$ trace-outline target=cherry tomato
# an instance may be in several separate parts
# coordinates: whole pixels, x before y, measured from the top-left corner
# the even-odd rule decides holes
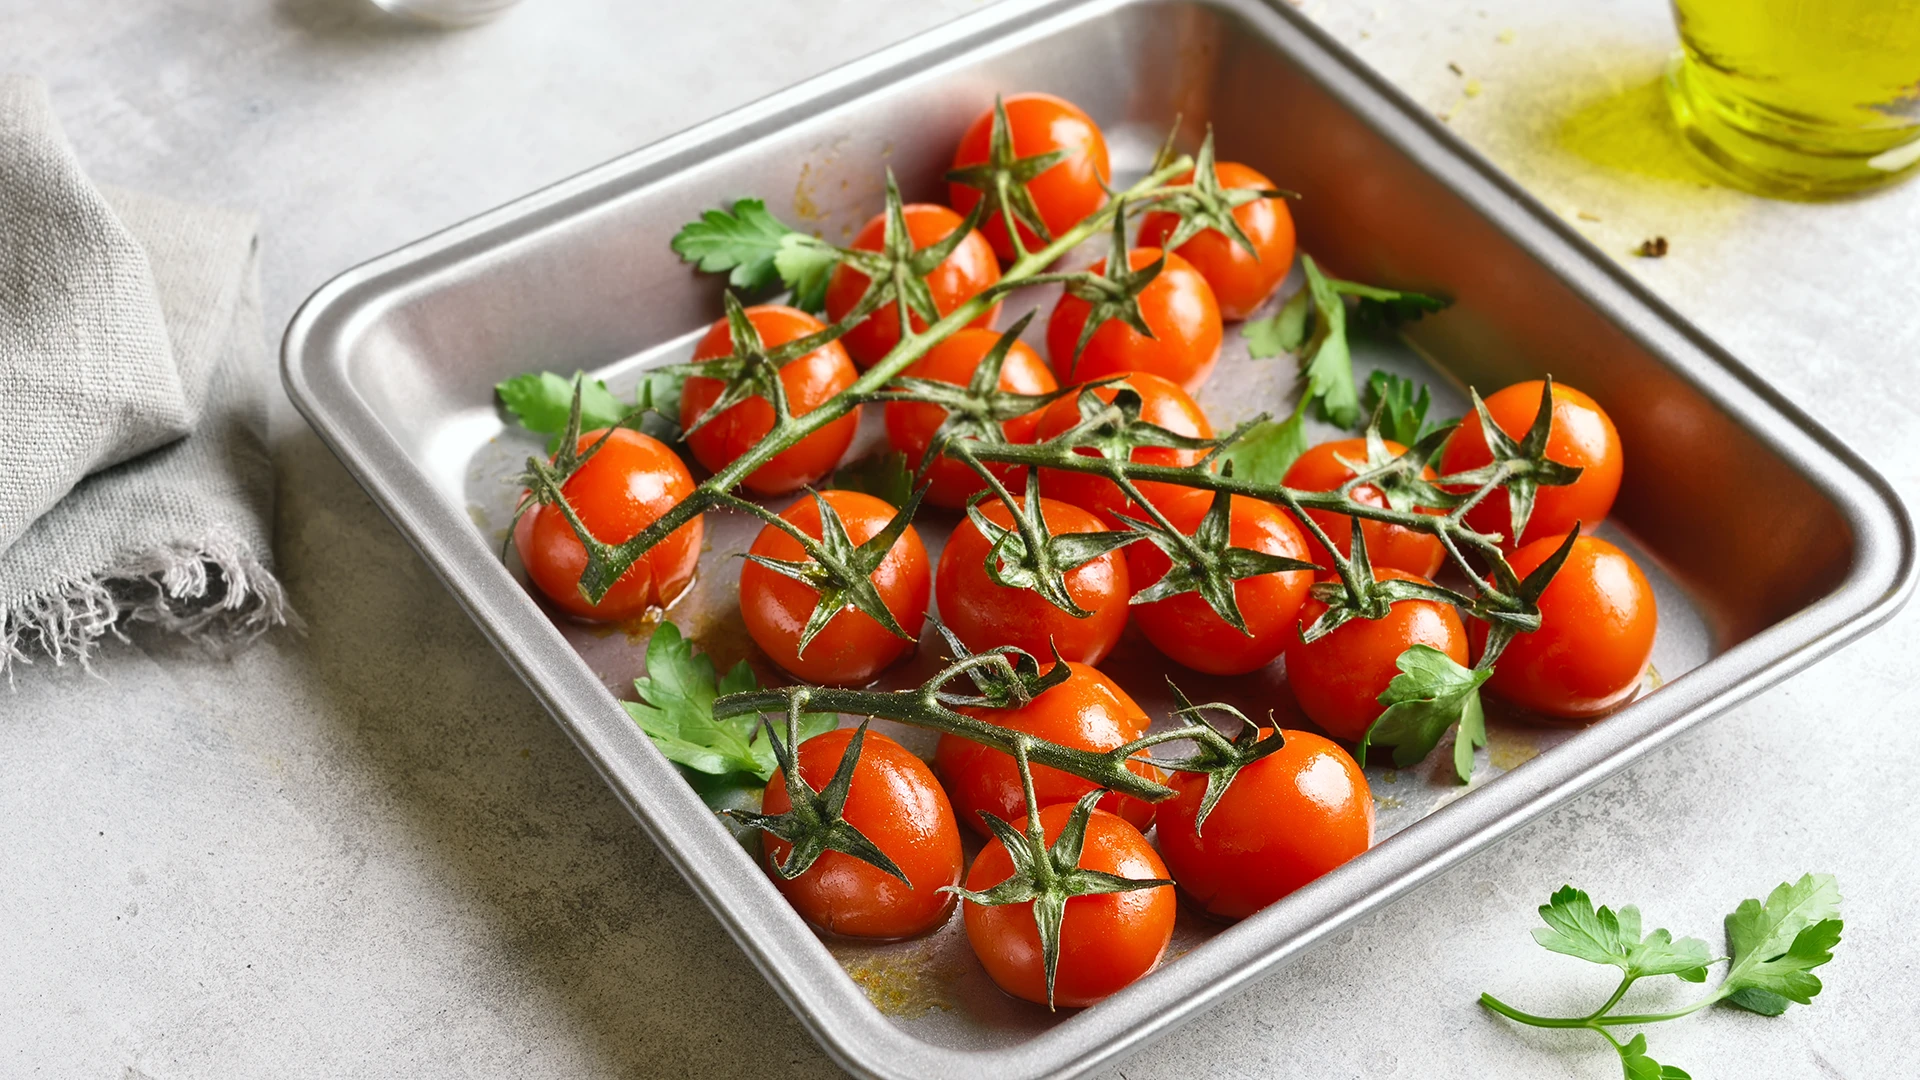
[[[1287,202],[1280,198],[1261,198],[1234,208],[1233,218],[1253,245],[1253,254],[1218,230],[1206,229],[1188,240],[1175,250],[1203,276],[1212,289],[1224,319],[1246,320],[1280,285],[1289,273],[1295,251],[1295,228]],[[1222,187],[1230,189],[1273,189],[1273,182],[1256,170],[1236,162],[1217,162],[1214,171]],[[1160,247],[1178,229],[1179,215],[1158,210],[1144,216],[1137,242],[1143,247]],[[1173,181],[1177,184],[1192,183],[1191,171]]]
[[[1069,1007],[1090,1005],[1130,984],[1156,967],[1171,938],[1178,903],[1170,886],[1068,898],[1062,922],[1053,1003]],[[968,902],[962,907],[969,943],[991,977],[1004,991],[1031,1002],[1047,1003],[1044,958],[1030,902],[987,907]],[[1119,817],[1097,809],[1090,814],[1079,867],[1137,880],[1166,878],[1165,865],[1137,829]],[[982,892],[1010,878],[1014,866],[1001,841],[989,842],[968,870],[966,888]],[[1044,836],[1049,843],[1056,839],[1074,808],[1058,803],[1038,812]],[[1024,818],[1014,826],[1024,830]]]
[[[1540,630],[1516,636],[1499,658],[1486,688],[1509,702],[1550,716],[1573,719],[1596,717],[1618,707],[1634,697],[1649,667],[1657,625],[1656,600],[1648,580],[1631,557],[1604,539],[1582,535],[1538,601],[1542,622]],[[1531,542],[1509,556],[1509,564],[1521,578],[1547,560],[1565,539],[1561,535]],[[1475,654],[1484,647],[1486,627],[1476,621],[1473,632]]]
[[[1085,112],[1063,99],[1045,93],[1023,93],[1003,99],[1015,155],[1028,158],[1058,150],[1067,151],[1066,157],[1025,184],[1041,220],[1055,238],[1104,205],[1110,170],[1107,146],[1099,128]],[[955,170],[988,162],[994,111],[987,109],[968,128],[957,147],[953,163]],[[1004,215],[996,211],[981,224],[981,230],[1001,259],[1010,263],[1017,255],[1006,233]],[[962,215],[969,214],[984,195],[979,189],[949,182],[949,202]],[[1031,252],[1045,245],[1023,224],[1018,226],[1021,244]]]
[[[1087,381],[1111,375],[1144,372],[1163,377],[1189,393],[1195,392],[1214,368],[1223,336],[1221,313],[1207,280],[1181,256],[1169,253],[1161,272],[1137,297],[1141,313],[1153,336],[1145,336],[1116,318],[1097,328],[1076,360],[1075,350],[1091,309],[1087,301],[1069,293],[1062,295],[1049,316],[1046,344],[1055,370],[1062,383]],[[1137,271],[1162,256],[1158,248],[1138,247],[1129,252],[1129,265]],[[1105,259],[1090,268],[1096,274],[1105,272]]]
[[[1170,783],[1178,794],[1158,806],[1158,841],[1161,852],[1181,889],[1212,917],[1237,920],[1258,911],[1371,848],[1375,811],[1367,780],[1356,762],[1337,744],[1315,733],[1287,730],[1281,748],[1240,770],[1197,832],[1195,824],[1208,778],[1202,773],[1176,773]]]
[[[772,496],[793,491],[827,476],[843,456],[857,431],[859,420],[857,407],[774,457],[744,478],[745,488]],[[686,438],[696,458],[709,470],[718,472],[750,449],[771,430],[776,416],[771,403],[761,396],[739,402]],[[843,347],[837,340],[782,366],[780,379],[791,410],[795,416],[810,412],[855,382],[858,374]],[[746,311],[768,350],[825,328],[822,323],[799,310],[779,305],[760,305]],[[722,380],[691,375],[683,388],[680,423],[689,428],[723,392]],[[694,362],[729,356],[732,352],[727,322],[723,319],[715,323],[695,349]]]
[[[644,614],[649,608],[664,607],[677,598],[694,577],[703,535],[703,520],[696,516],[634,562],[597,604],[587,602],[577,585],[587,563],[586,551],[558,506],[534,506],[517,520],[513,541],[531,582],[558,607],[582,619],[617,622]],[[690,494],[694,486],[686,466],[663,442],[630,429],[614,429],[604,445],[567,480],[561,490],[592,537],[604,543],[619,544],[633,537]],[[581,434],[577,446],[582,453],[608,433],[603,429]]]
[[[984,564],[992,545],[970,519],[958,524],[942,552],[936,575],[936,597],[942,619],[970,650],[979,651],[1006,645],[1018,647],[1041,659],[1048,659],[1056,646],[1065,660],[1096,664],[1110,653],[1124,630],[1130,589],[1126,562],[1119,551],[1108,552],[1064,574],[1068,595],[1091,616],[1082,620],[1056,607],[1031,590],[1000,586],[989,577]],[[1070,505],[1042,497],[1039,511],[1050,533],[1057,535],[1103,531],[1103,525],[1092,514]],[[1003,528],[1012,528],[1012,518],[1004,503],[994,498],[981,507],[987,520]]]
[[[1550,460],[1584,469],[1578,480],[1567,486],[1541,486],[1522,537],[1513,539],[1508,501],[1503,491],[1494,491],[1467,514],[1467,523],[1476,530],[1506,536],[1509,549],[1544,537],[1566,535],[1577,521],[1590,530],[1608,514],[1620,487],[1623,465],[1621,441],[1611,419],[1590,396],[1557,382],[1553,388],[1553,415],[1546,453]],[[1496,426],[1517,440],[1525,436],[1538,411],[1544,382],[1536,380],[1508,386],[1484,400]],[[1441,453],[1440,472],[1454,475],[1492,462],[1477,413],[1469,411]]]
[[[1218,675],[1242,674],[1261,668],[1279,657],[1297,633],[1297,614],[1312,581],[1311,571],[1273,572],[1234,582],[1234,595],[1248,632],[1244,633],[1225,622],[1197,592],[1132,606],[1137,623],[1150,642],[1167,657],[1195,670]],[[1232,546],[1303,560],[1308,559],[1308,543],[1286,513],[1264,501],[1233,495],[1229,509],[1229,538]],[[1163,549],[1144,539],[1125,548],[1136,593],[1159,581],[1173,565]],[[1169,521],[1189,536],[1196,532],[1207,507],[1183,503],[1178,517],[1169,514]]]
[[[937,311],[943,317],[999,280],[1001,271],[990,244],[975,230],[925,278]],[[854,326],[841,340],[854,361],[864,370],[883,358],[899,342],[898,306],[890,302]],[[903,207],[906,225],[917,251],[942,241],[964,222],[961,216],[941,205],[910,204]],[[828,319],[836,323],[857,305],[869,286],[869,277],[844,263],[835,269],[825,295]],[[886,220],[884,213],[872,218],[849,245],[855,250],[881,251]],[[975,327],[991,327],[1000,309],[997,303],[967,325]],[[910,318],[914,331],[924,331],[926,322],[916,314]]]
[[[1436,536],[1389,523],[1362,520],[1362,533],[1371,566],[1393,568],[1420,577],[1431,578],[1445,560],[1445,547]],[[1348,462],[1364,465],[1368,458],[1365,439],[1334,440],[1311,448],[1291,465],[1282,481],[1286,486],[1305,491],[1332,491],[1357,474]],[[1305,513],[1322,528],[1344,556],[1350,555],[1352,520],[1348,515],[1309,509]],[[1366,506],[1386,507],[1386,499],[1376,486],[1364,485],[1354,489],[1351,496]],[[1317,541],[1310,544],[1312,560],[1331,571],[1332,559]],[[1407,449],[1397,442],[1382,440],[1390,454],[1402,454]],[[1431,481],[1436,475],[1429,467],[1422,474]]]
[[[1000,336],[991,330],[965,328],[937,345],[904,373],[908,376],[965,386]],[[890,445],[907,456],[910,468],[917,468],[940,425],[947,419],[947,409],[925,402],[892,402],[885,407],[885,419]],[[1005,358],[998,384],[999,390],[1027,394],[1042,394],[1058,389],[1052,374],[1031,347],[1016,340]],[[943,456],[931,469],[927,502],[952,509],[962,509],[971,497],[987,487],[986,482],[967,466]],[[1009,443],[1031,443],[1036,441],[1041,409],[1003,422],[1000,428]],[[1015,494],[1025,491],[1025,469],[1007,465],[989,465],[989,469]]]
[[[1140,419],[1181,435],[1210,440],[1214,432],[1198,404],[1176,385],[1156,375],[1138,373],[1118,382],[1092,388],[1101,401],[1112,402],[1122,386],[1134,390],[1142,399]],[[1043,468],[1040,479],[1042,494],[1096,513],[1112,527],[1120,527],[1119,513],[1145,518],[1145,510],[1133,504],[1113,481],[1095,475]],[[1203,511],[1211,499],[1211,491],[1156,481],[1134,482],[1148,501],[1172,517],[1177,509],[1185,516],[1193,505]],[[1039,441],[1050,439],[1081,422],[1076,393],[1055,401],[1041,416],[1036,435]],[[1202,459],[1204,451],[1159,447],[1140,447],[1133,450],[1129,460],[1150,465],[1188,466]],[[1083,448],[1077,452],[1093,457],[1095,451]]]
[[[996,710],[971,708],[961,711],[994,724],[1079,749],[1106,752],[1146,735],[1151,720],[1119,686],[1096,669],[1080,663],[1069,663],[1070,676],[1020,708]],[[984,836],[993,836],[977,811],[985,810],[1009,822],[1025,815],[1027,808],[1016,759],[1004,752],[949,733],[940,738],[934,764],[955,803],[959,818]],[[1043,806],[1074,802],[1096,787],[1093,783],[1048,766],[1031,765],[1036,800]],[[1098,804],[1100,808],[1119,815],[1143,831],[1152,825],[1153,804],[1110,791]],[[1164,782],[1165,773],[1148,763],[1133,761],[1128,766],[1139,775]]]
[[[928,766],[887,735],[868,730],[853,774],[842,816],[893,861],[907,877],[907,883],[863,861],[838,851],[825,851],[805,873],[784,881],[770,867],[785,859],[792,846],[769,833],[761,833],[762,848],[773,882],[806,921],[827,932],[857,937],[893,939],[919,935],[943,925],[951,914],[953,895],[939,890],[959,882],[964,856],[951,804]],[[856,729],[841,728],[804,741],[796,753],[801,776],[818,791],[831,780]],[[783,772],[776,770],[763,795],[763,812],[780,815],[791,808]]]
[[[739,587],[741,612],[749,635],[781,668],[804,681],[835,685],[859,685],[869,682],[915,643],[892,634],[871,616],[851,608],[840,610],[800,653],[798,643],[820,595],[809,586],[752,561],[742,564]],[[917,639],[924,622],[930,591],[930,568],[925,548],[912,526],[908,526],[870,577],[899,626]],[[867,494],[830,489],[819,494],[842,520],[850,540],[857,546],[883,531],[897,511],[891,504]],[[787,562],[810,562],[798,540],[770,523],[761,530],[750,550],[752,554]],[[822,535],[821,513],[813,498],[800,498],[780,516],[817,541]]]
[[[1393,604],[1384,619],[1355,618],[1312,643],[1291,640],[1286,653],[1286,679],[1304,713],[1332,736],[1343,741],[1357,741],[1386,708],[1375,700],[1399,672],[1394,662],[1408,648],[1419,643],[1433,647],[1464,666],[1468,661],[1468,638],[1458,615],[1450,605],[1422,599],[1405,599]],[[1326,605],[1310,597],[1301,608],[1299,625],[1304,630],[1326,610]],[[1375,568],[1377,579],[1425,580],[1394,569]]]

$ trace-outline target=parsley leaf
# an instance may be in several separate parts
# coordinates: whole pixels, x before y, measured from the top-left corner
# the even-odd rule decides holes
[[[1463,783],[1471,778],[1474,748],[1487,744],[1479,687],[1492,675],[1489,669],[1466,669],[1438,650],[1424,644],[1411,646],[1395,660],[1400,672],[1376,699],[1388,707],[1366,732],[1358,747],[1358,761],[1364,765],[1370,744],[1393,746],[1395,767],[1407,767],[1425,758],[1451,726],[1460,725],[1455,746],[1455,771]]]
[[[1391,330],[1429,314],[1443,310],[1451,304],[1450,300],[1423,294],[1379,288],[1348,281],[1337,281],[1334,285],[1341,295],[1355,297],[1354,325],[1366,329]]]
[[[1746,899],[1724,920],[1732,964],[1720,991],[1731,1003],[1763,1015],[1780,1015],[1790,1002],[1806,1004],[1822,990],[1822,982],[1811,970],[1830,961],[1843,926],[1839,916],[1840,895],[1835,878],[1826,874],[1805,874],[1797,883],[1783,883],[1772,891],[1764,904],[1755,899]]]
[[[517,417],[522,426],[530,431],[556,437],[565,430],[572,406],[574,379],[551,372],[538,372],[519,375],[496,385],[495,390],[504,406]],[[608,389],[603,381],[589,379],[584,382],[581,394],[581,432],[612,426],[629,411]]]
[[[861,492],[880,498],[896,507],[904,506],[914,491],[913,476],[905,453],[898,451],[884,451],[857,460],[835,469],[828,484],[833,489]]]
[[[1691,1080],[1690,1074],[1676,1066],[1660,1064],[1647,1054],[1647,1040],[1644,1034],[1638,1034],[1619,1051],[1626,1080]]]
[[[1363,410],[1367,415],[1380,414],[1380,433],[1383,438],[1411,447],[1436,426],[1424,422],[1431,405],[1431,394],[1426,386],[1390,372],[1377,370],[1369,376],[1363,400]]]
[[[1301,365],[1303,400],[1313,406],[1320,418],[1343,428],[1354,428],[1363,414],[1352,368],[1347,297],[1356,299],[1350,325],[1363,328],[1391,328],[1446,307],[1451,301],[1427,295],[1380,288],[1328,277],[1310,255],[1300,258],[1307,285],[1288,298],[1272,317],[1244,322],[1242,330],[1251,357],[1261,359],[1297,352]],[[1391,432],[1382,433],[1409,446],[1417,440],[1418,425],[1430,400],[1422,389],[1414,437],[1398,438]],[[1409,385],[1398,419],[1412,412],[1416,401]]]
[[[774,264],[782,280],[792,290],[791,305],[804,311],[816,313],[824,309],[826,293],[832,272],[840,260],[839,252],[825,243],[802,233],[790,232],[783,238],[774,258]]]
[[[1303,353],[1305,388],[1303,394],[1317,403],[1320,417],[1342,428],[1352,428],[1359,418],[1359,403],[1352,370],[1351,353],[1346,332],[1347,312],[1332,280],[1324,276],[1311,256],[1303,256],[1302,260],[1315,313],[1314,328]]]
[[[1221,461],[1231,464],[1236,478],[1258,484],[1276,484],[1281,482],[1291,464],[1309,448],[1301,411],[1297,411],[1284,421],[1264,421],[1255,425],[1221,454]]]
[[[1673,939],[1666,929],[1657,929],[1642,938],[1640,912],[1629,904],[1616,913],[1603,905],[1596,910],[1588,894],[1569,885],[1558,890],[1538,911],[1548,926],[1531,931],[1536,942],[1549,950],[1598,963],[1616,966],[1634,977],[1673,974],[1688,982],[1704,982],[1711,957],[1705,942],[1694,938]]]
[[[1274,316],[1268,319],[1251,320],[1243,324],[1243,334],[1248,344],[1250,357],[1257,359],[1268,359],[1299,350],[1306,344],[1309,291],[1303,288],[1297,291],[1285,302]]]
[[[749,715],[716,720],[711,713],[716,697],[758,689],[758,680],[744,660],[721,677],[709,655],[693,653],[692,645],[672,622],[663,622],[655,629],[647,649],[647,673],[634,681],[639,700],[622,703],[628,713],[665,757],[687,770],[720,778],[744,774],[764,783],[776,768],[776,760],[757,717]],[[801,735],[803,739],[837,727],[838,716],[827,712],[802,715]],[[703,790],[727,786],[705,781],[695,787]]]
[[[1656,1014],[1616,1013],[1629,988],[1641,977],[1670,974],[1691,982],[1704,982],[1707,967],[1716,963],[1704,942],[1691,938],[1674,939],[1662,928],[1641,938],[1639,910],[1628,905],[1616,913],[1604,906],[1595,909],[1587,893],[1563,885],[1539,911],[1547,926],[1533,930],[1535,941],[1552,951],[1622,968],[1622,980],[1610,998],[1597,1011],[1579,1017],[1545,1017],[1523,1012],[1483,992],[1479,1001],[1487,1008],[1519,1023],[1548,1028],[1584,1028],[1602,1035],[1618,1054],[1627,1080],[1690,1080],[1689,1074],[1676,1066],[1660,1064],[1649,1055],[1644,1034],[1622,1044],[1608,1030],[1619,1025],[1637,1026],[1684,1017],[1723,1001],[1769,1017],[1783,1013],[1791,1002],[1807,1004],[1823,987],[1811,970],[1830,961],[1842,931],[1838,884],[1830,874],[1810,874],[1774,889],[1765,902],[1745,899],[1724,921],[1731,958],[1727,976],[1715,990],[1676,1010]]]
[[[834,247],[789,227],[768,212],[762,199],[745,198],[735,201],[728,210],[711,209],[683,227],[673,238],[670,246],[677,255],[708,273],[729,272],[728,283],[744,293],[764,292],[778,281],[793,291],[793,305],[809,312],[822,308],[829,273],[839,260],[839,252]]]

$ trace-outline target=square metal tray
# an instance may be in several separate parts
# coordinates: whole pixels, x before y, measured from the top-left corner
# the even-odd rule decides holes
[[[318,291],[292,320],[283,345],[283,376],[294,403],[424,557],[815,1036],[844,1066],[866,1076],[994,1078],[1073,1074],[1123,1054],[1577,793],[1693,724],[1769,686],[1890,617],[1913,588],[1913,535],[1905,510],[1880,476],[1288,6],[1264,1],[1010,0],[626,156],[347,272]],[[1372,851],[1253,917],[1226,929],[1184,915],[1167,964],[1096,1007],[1053,1016],[1000,995],[968,959],[957,922],[923,942],[878,946],[823,941],[807,928],[617,703],[644,659],[638,639],[556,620],[498,557],[516,467],[539,443],[506,427],[490,387],[523,369],[591,370],[623,390],[648,366],[683,358],[718,309],[719,282],[676,261],[667,240],[704,208],[747,194],[825,236],[844,238],[879,207],[884,163],[911,197],[936,197],[957,134],[999,91],[1054,91],[1087,108],[1108,132],[1118,173],[1139,172],[1177,114],[1190,142],[1210,123],[1223,150],[1299,193],[1300,244],[1346,277],[1449,294],[1454,307],[1356,355],[1356,366],[1419,370],[1454,414],[1469,383],[1490,389],[1547,372],[1596,396],[1620,427],[1628,471],[1607,533],[1644,557],[1662,606],[1655,665],[1666,684],[1587,729],[1538,730],[1492,718],[1493,745],[1465,790],[1432,768],[1370,768],[1384,840]],[[671,615],[723,663],[750,653],[729,596],[753,523],[709,515],[711,548],[694,595]],[[1201,400],[1219,425],[1289,404],[1292,365],[1250,363],[1229,332],[1230,351]],[[1273,674],[1236,681],[1181,677],[1193,693],[1240,701],[1254,715],[1293,707]],[[1156,713],[1165,665],[1131,635],[1108,667]],[[926,644],[892,679],[914,682],[936,652]],[[925,732],[899,732],[918,751],[931,749]]]

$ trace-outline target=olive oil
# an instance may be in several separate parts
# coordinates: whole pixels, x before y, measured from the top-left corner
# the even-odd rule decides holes
[[[1920,159],[1920,0],[1674,0],[1683,52],[1669,75],[1669,100],[1691,144],[1741,183],[1770,194],[1809,198],[1841,194],[1887,183],[1909,173]]]

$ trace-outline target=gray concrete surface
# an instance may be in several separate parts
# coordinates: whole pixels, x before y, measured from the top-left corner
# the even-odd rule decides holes
[[[70,1077],[825,1076],[833,1069],[398,536],[275,392],[280,566],[311,627],[223,663],[151,646],[114,648],[94,677],[41,665],[0,708],[0,1076]],[[1849,927],[1818,1004],[1775,1020],[1719,1012],[1652,1029],[1655,1052],[1696,1075],[1870,1080],[1919,1074],[1920,976],[1910,926],[1920,885],[1910,814],[1920,797],[1916,610],[1867,640],[1710,725],[1120,1066],[1111,1076],[1148,1077],[1612,1077],[1614,1056],[1587,1038],[1516,1031],[1478,1011],[1482,988],[1545,1009],[1588,1001],[1606,977],[1531,945],[1532,907],[1565,880],[1711,941],[1731,903],[1812,868],[1840,875]],[[418,32],[371,18],[354,0],[0,0],[0,67],[45,76],[82,157],[103,181],[263,211],[268,319],[277,328],[320,282],[351,263],[978,6],[770,0],[694,5],[583,0],[529,0],[498,24],[453,35]],[[1920,186],[1838,206],[1771,204],[1701,184],[1668,138],[1634,136],[1657,116],[1653,85],[1673,31],[1659,0],[1310,1],[1307,11],[1880,466],[1912,501],[1920,494]],[[1656,232],[1673,241],[1666,260],[1632,260],[1629,247]]]

